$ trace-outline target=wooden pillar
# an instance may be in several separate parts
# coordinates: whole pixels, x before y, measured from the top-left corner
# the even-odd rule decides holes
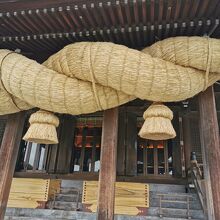
[[[7,205],[9,194],[16,163],[21,138],[25,119],[25,114],[26,113],[23,112],[15,114],[9,116],[8,119],[5,130],[0,150],[0,220],[3,220],[5,212]]]
[[[73,116],[67,115],[63,115],[62,119],[61,120],[61,125],[59,137],[59,145],[58,152],[57,163],[56,172],[59,173],[70,173],[71,159],[73,151],[74,137],[75,130],[76,120]]]
[[[186,172],[190,167],[190,158],[192,149],[191,142],[191,130],[189,117],[185,115],[185,117],[184,115],[182,119],[183,133],[183,142],[184,148],[185,160],[185,164]]]
[[[97,220],[114,220],[114,206],[115,192],[116,170],[117,144],[118,122],[118,107],[113,109],[105,110],[104,114],[102,132],[101,156],[100,164],[99,183],[98,203],[97,212]]]
[[[214,215],[216,220],[220,220],[220,160],[220,150],[219,131],[214,93],[213,87],[209,87],[207,90],[199,95],[199,101],[200,123],[200,134],[202,151],[203,157],[204,173],[206,181],[206,191],[208,199],[208,210],[210,219],[214,219],[211,212],[212,210],[212,203],[214,208]]]

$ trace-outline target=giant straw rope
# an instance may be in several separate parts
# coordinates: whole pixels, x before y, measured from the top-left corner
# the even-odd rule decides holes
[[[216,39],[200,37],[176,37],[160,41],[141,51],[130,49],[124,46],[105,42],[84,42],[72,44],[65,47],[57,53],[53,55],[42,65],[19,54],[13,53],[7,50],[0,50],[1,75],[0,92],[0,114],[5,114],[12,113],[36,107],[49,111],[76,115],[108,109],[120,105],[136,98],[144,99],[156,102],[165,102],[180,101],[192,97],[202,91],[215,82],[220,79],[220,40]]]

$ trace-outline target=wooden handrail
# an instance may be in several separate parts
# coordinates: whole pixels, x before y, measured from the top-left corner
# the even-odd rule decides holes
[[[191,168],[189,169],[194,170],[196,170],[196,175],[199,176],[199,179],[203,179],[203,174],[199,165],[197,161],[198,160],[192,160],[191,163]]]
[[[203,190],[202,186],[202,182],[205,182],[202,172],[196,160],[192,160],[194,161],[191,161],[191,166],[189,170],[188,171],[188,175],[191,179],[192,184],[194,185],[199,199],[201,205],[203,210],[205,216],[206,215],[207,217],[207,203],[205,190]]]
[[[192,199],[192,196],[190,195],[179,195],[174,193],[172,194],[157,194],[158,197],[159,195],[159,217],[162,218],[163,216],[163,209],[162,204],[165,203],[179,203],[186,204],[187,206],[187,217],[188,219],[191,218],[190,215],[190,199]],[[172,198],[173,196],[173,198],[177,197],[177,196],[181,198],[181,197],[187,199],[183,201],[177,201],[173,200],[163,199],[163,195],[164,196]]]

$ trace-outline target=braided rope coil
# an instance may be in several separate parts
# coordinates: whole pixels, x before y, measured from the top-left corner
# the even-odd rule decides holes
[[[179,101],[192,97],[202,91],[208,86],[220,79],[220,40],[197,37],[178,37],[168,39],[158,42],[142,51],[133,50],[121,45],[117,45],[112,43],[100,42],[95,43],[87,42],[76,43],[67,46],[57,53],[53,55],[42,65],[19,54],[13,53],[5,57],[9,51],[5,50],[0,50],[1,73],[0,96],[0,114],[7,114],[36,107],[54,112],[73,114],[73,115],[89,113],[118,106],[136,98],[144,99],[157,102],[164,102]]]

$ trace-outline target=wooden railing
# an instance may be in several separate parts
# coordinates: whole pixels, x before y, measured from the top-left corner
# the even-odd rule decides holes
[[[188,171],[188,177],[191,183],[195,188],[196,191],[201,205],[205,216],[207,216],[207,203],[205,187],[205,180],[203,176],[203,174],[196,160],[192,160],[194,161],[191,161],[191,166],[189,170]]]
[[[192,199],[192,196],[191,195],[187,195],[171,194],[157,194],[158,197],[159,195],[159,217],[162,218],[163,216],[163,203],[182,204],[186,204],[187,208],[187,218],[189,219],[191,218],[190,213],[190,199]],[[175,198],[178,197],[183,200],[180,201],[176,201]],[[165,199],[164,198],[164,197],[169,197]]]

